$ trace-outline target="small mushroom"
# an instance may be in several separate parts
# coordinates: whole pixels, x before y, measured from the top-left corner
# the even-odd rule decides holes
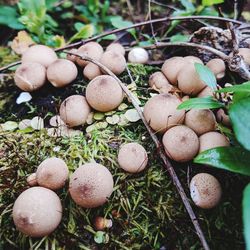
[[[124,57],[125,55],[125,50],[123,46],[119,43],[111,43],[106,49],[106,51],[110,51],[111,50],[119,53],[123,55]]]
[[[94,225],[96,230],[102,231],[108,228],[111,228],[113,224],[111,219],[107,219],[99,216],[97,217],[96,217],[94,221]]]
[[[222,195],[222,191],[221,186],[217,179],[213,176],[209,174],[205,173],[199,173],[193,177],[190,183],[190,194],[193,201],[196,205],[196,206],[200,207],[204,209],[210,209],[214,207],[218,204],[220,200]]]
[[[89,114],[91,110],[84,96],[78,95],[72,95],[63,101],[60,107],[60,116],[63,121],[67,126],[72,127],[83,125],[86,121]]]
[[[166,77],[172,85],[177,85],[177,76],[180,71],[186,62],[183,57],[173,57],[171,58],[166,60],[162,66],[161,70],[162,72]]]
[[[46,80],[46,68],[42,65],[38,63],[34,62],[28,62],[21,64],[17,69],[14,78],[15,83],[21,90],[31,92],[36,90],[40,88],[45,84]]]
[[[102,75],[102,73],[100,69],[96,64],[92,63],[88,63],[84,69],[83,68],[83,73],[84,77],[85,77],[89,80],[91,80],[100,75]]]
[[[32,237],[42,237],[48,235],[56,229],[60,222],[62,217],[62,207],[61,202],[57,194],[50,190],[46,188],[42,187],[33,187],[26,190],[19,195],[14,204],[13,211],[13,219],[17,229],[23,233]]]
[[[95,60],[99,61],[103,53],[103,49],[101,45],[96,42],[89,42],[85,44],[78,48],[77,53],[78,54],[82,56],[87,56]],[[80,58],[81,57],[77,57],[76,60],[77,64],[82,67],[86,66],[89,62]]]
[[[192,129],[197,135],[201,135],[207,132],[214,131],[216,126],[216,120],[214,115],[212,111],[208,109],[192,109],[186,113],[185,120],[185,125]]]
[[[144,170],[148,162],[148,158],[147,153],[143,146],[137,143],[129,143],[122,145],[122,146],[119,151],[118,156],[118,162],[121,168],[130,173],[136,173],[140,172]]]
[[[37,180],[36,173],[33,173],[29,175],[26,180],[29,186],[37,186],[38,185]]]
[[[148,52],[144,48],[136,47],[137,48],[133,48],[128,54],[128,60],[130,63],[134,63],[145,64],[148,62],[149,58]]]
[[[36,173],[36,179],[40,187],[41,186],[52,190],[56,190],[62,188],[65,184],[65,183],[68,178],[69,171],[67,166],[65,162],[62,160],[58,158],[54,157],[44,160],[38,167]]]
[[[151,88],[159,92],[160,93],[168,93],[172,91],[173,89],[173,87],[169,82],[165,76],[162,72],[154,72],[149,78],[149,84]]]
[[[86,163],[75,170],[75,172],[71,175],[69,187],[69,191],[71,196],[75,203],[85,208],[92,208],[100,206],[104,204],[109,198],[113,191],[113,184],[114,186],[113,178],[110,172],[107,168],[100,164],[94,163]]]
[[[183,122],[185,115],[185,111],[183,110],[178,110],[177,107],[181,104],[181,100],[179,100],[176,96],[169,94],[160,94],[155,96],[154,96],[148,100],[144,107],[144,111],[143,112],[146,120],[149,124],[151,128],[157,132],[164,132],[169,128],[178,124],[184,123]]]
[[[203,64],[202,60],[199,58],[195,56],[185,56],[184,59],[185,61],[193,64],[197,63],[202,64]]]
[[[239,55],[241,55],[246,63],[246,64],[250,65],[250,49],[248,48],[239,48]]]
[[[33,62],[38,63],[42,65],[47,68],[47,67],[55,61],[56,61],[58,57],[57,56],[53,49],[50,48],[44,45],[33,45],[24,52],[21,59],[22,63],[28,63]]]
[[[207,132],[199,137],[200,144],[199,153],[200,153],[209,149],[215,148],[218,147],[229,146],[230,144],[230,143],[227,137],[224,135],[218,132]]]
[[[111,50],[104,52],[101,58],[100,59],[100,63],[107,67],[110,70],[115,74],[119,75],[120,74],[125,70],[126,66],[126,60],[124,56],[121,53]],[[105,74],[105,71],[104,72]]]
[[[222,79],[225,75],[226,66],[223,60],[218,58],[214,58],[216,59],[211,59],[206,65],[214,74],[217,80],[218,80]]]
[[[50,65],[47,70],[47,77],[48,79],[54,87],[63,87],[67,85],[76,79],[77,75],[77,68],[74,63],[69,60],[65,59],[58,59],[51,64]]]
[[[199,148],[199,141],[198,137],[193,130],[184,125],[180,125],[171,128],[164,134],[163,139],[163,143],[166,154],[172,159],[178,162],[185,162],[191,160],[197,155]]]
[[[214,91],[208,86],[206,87],[202,90],[202,91],[198,93],[197,97],[201,97],[199,98],[203,97],[214,96]]]
[[[76,63],[77,56],[71,54],[67,54],[66,58],[74,63]],[[69,52],[76,53],[77,55],[78,51],[78,50],[74,48],[72,49],[70,49]]]
[[[113,110],[119,106],[122,102],[123,98],[123,92],[117,81],[112,77],[107,75],[103,75],[95,78],[87,85],[86,92],[86,98],[88,102],[91,107],[98,111],[105,112],[107,112]]]
[[[226,112],[222,109],[219,109],[216,114],[217,121],[220,123],[221,123],[226,126],[229,127],[231,126],[231,123],[229,115],[225,113]]]

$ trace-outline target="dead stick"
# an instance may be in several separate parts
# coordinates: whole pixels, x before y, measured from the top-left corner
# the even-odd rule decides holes
[[[117,81],[122,89],[130,100],[137,111],[148,132],[149,133],[157,148],[158,153],[163,161],[165,167],[169,173],[171,177],[173,182],[177,189],[181,197],[186,209],[187,210],[189,215],[196,230],[196,232],[200,240],[202,245],[205,250],[209,250],[210,249],[198,221],[194,212],[187,197],[180,181],[171,163],[168,158],[167,158],[162,145],[153,131],[147,122],[139,105],[133,94],[130,92],[126,85],[122,83],[118,77],[110,70],[105,66],[99,62],[89,57],[80,55],[69,51],[65,51],[65,53],[77,56],[84,60],[89,61],[97,65],[98,66]]]

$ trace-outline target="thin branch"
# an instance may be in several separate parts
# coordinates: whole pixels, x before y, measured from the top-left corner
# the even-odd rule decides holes
[[[238,18],[239,13],[238,12],[238,0],[234,0],[234,19],[237,20]]]
[[[152,23],[152,19],[151,6],[151,0],[148,0],[148,15],[150,22],[151,20],[150,26],[152,35],[155,42],[156,44],[158,42],[155,34],[154,28]]]
[[[138,104],[137,101],[134,96],[129,90],[126,85],[122,83],[118,77],[110,70],[105,66],[99,62],[91,58],[86,56],[82,56],[76,53],[73,53],[69,51],[65,51],[65,53],[66,53],[77,56],[84,60],[90,61],[98,66],[104,71],[115,79],[130,100],[137,111],[142,121],[155,144],[159,155],[163,161],[165,167],[169,173],[171,177],[173,182],[177,189],[181,197],[186,209],[187,210],[189,215],[196,230],[196,232],[200,240],[202,245],[205,250],[209,250],[210,249],[194,212],[187,197],[180,181],[171,163],[168,158],[167,158],[162,145],[153,131],[147,122],[144,116],[141,108]]]
[[[180,16],[178,17],[167,17],[156,19],[151,20],[139,23],[126,27],[109,31],[103,33],[93,37],[74,43],[65,46],[54,50],[56,51],[54,52],[59,52],[65,50],[65,49],[69,49],[80,46],[86,43],[91,41],[95,41],[106,36],[117,33],[134,28],[150,24],[177,20],[183,21],[188,20],[194,20],[203,19],[220,21],[229,22],[240,25],[244,24],[245,23],[240,21],[227,18],[208,16],[190,16],[186,17],[184,16]],[[21,61],[19,61],[8,65],[1,68],[0,67],[0,72],[1,72],[21,63]]]

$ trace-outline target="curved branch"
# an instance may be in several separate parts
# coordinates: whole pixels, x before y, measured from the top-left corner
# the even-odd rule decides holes
[[[170,175],[174,184],[177,189],[180,196],[188,213],[195,228],[197,234],[200,240],[202,245],[205,250],[209,250],[210,249],[198,221],[194,212],[187,197],[180,181],[171,163],[168,158],[167,158],[162,145],[153,131],[147,122],[139,105],[133,94],[129,90],[125,84],[121,82],[119,78],[110,70],[105,66],[99,62],[89,57],[80,55],[69,51],[65,51],[65,53],[77,56],[84,60],[90,61],[98,66],[108,74],[114,78],[120,86],[127,96],[132,102],[133,105],[137,111],[150,136],[154,142],[157,148],[158,153],[163,161],[165,169],[166,168]]]

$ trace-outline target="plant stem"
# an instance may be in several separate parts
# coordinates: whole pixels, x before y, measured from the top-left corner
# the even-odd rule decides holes
[[[205,250],[209,250],[210,249],[195,214],[185,193],[184,189],[171,163],[168,158],[167,158],[162,145],[158,138],[147,122],[143,114],[142,110],[134,96],[130,91],[125,84],[121,82],[119,78],[110,70],[105,66],[99,62],[89,57],[80,55],[69,51],[65,51],[65,53],[77,56],[84,60],[94,63],[98,66],[109,75],[113,77],[117,82],[130,100],[137,111],[150,136],[156,145],[157,151],[159,155],[163,161],[165,167],[169,173],[171,177],[173,182],[177,189],[179,194],[180,194],[181,198],[194,226],[197,234],[200,240],[202,245]]]

